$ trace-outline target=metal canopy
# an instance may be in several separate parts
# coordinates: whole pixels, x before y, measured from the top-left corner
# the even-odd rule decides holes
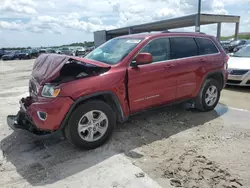
[[[170,29],[182,28],[183,27],[195,26],[195,22],[196,20],[197,14],[192,14],[194,15],[191,15],[165,20],[149,23],[138,25],[131,26],[117,29],[109,30],[108,29],[107,34],[114,35],[125,35],[129,33],[138,33],[142,32],[159,31]],[[240,16],[226,15],[203,14],[202,15],[201,13],[200,20],[200,25],[204,25],[218,23],[239,23],[240,20]]]
[[[103,30],[94,32],[94,37],[95,45],[96,47],[113,38],[118,36],[137,33],[156,31],[161,31],[166,30],[186,27],[195,26],[198,19],[198,14],[194,14],[190,15],[176,18],[148,23],[120,28],[106,31],[107,30]],[[222,23],[235,23],[235,37],[233,38],[237,39],[238,38],[239,28],[240,16],[227,15],[205,14],[200,14],[200,25],[215,24],[217,24],[217,36],[218,40],[220,40]]]

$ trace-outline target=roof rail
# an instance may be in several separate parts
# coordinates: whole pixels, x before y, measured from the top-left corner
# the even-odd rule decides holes
[[[162,33],[169,33],[171,31],[167,30],[163,30],[165,31],[162,31]]]
[[[173,31],[165,30],[161,32],[164,33],[194,33],[207,34],[203,32],[190,32],[186,31],[188,32],[182,31]]]

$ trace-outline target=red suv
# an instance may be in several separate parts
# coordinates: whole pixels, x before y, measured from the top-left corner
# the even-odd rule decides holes
[[[62,55],[50,54],[43,54],[38,57],[34,65],[30,82],[30,96],[20,100],[21,109],[16,116],[11,115],[6,118],[10,127],[14,129],[23,129],[39,137],[46,137],[62,131],[64,136],[76,147],[89,149],[98,147],[107,141],[114,129],[117,122],[122,122],[135,113],[158,106],[184,101],[191,101],[199,111],[208,111],[214,109],[219,100],[221,91],[226,83],[227,75],[227,65],[228,57],[215,37],[197,33],[170,33],[143,34],[123,36],[110,40],[90,53],[84,58],[80,58]]]

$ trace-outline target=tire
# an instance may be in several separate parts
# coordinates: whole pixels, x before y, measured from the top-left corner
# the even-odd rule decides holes
[[[204,83],[195,101],[195,106],[198,110],[203,112],[210,111],[214,109],[218,103],[220,98],[220,92],[221,92],[219,83],[216,80],[212,79],[206,79]],[[208,92],[212,90],[212,88],[216,88],[216,91],[218,92],[212,92],[213,94],[213,96],[211,96],[212,100],[207,100],[211,102],[208,102],[207,104],[206,99],[210,98],[208,93],[207,95],[207,91]],[[216,96],[216,99],[213,98]]]
[[[69,121],[64,130],[64,134],[68,141],[72,144],[78,148],[83,149],[93,149],[98,147],[104,144],[110,137],[111,136],[116,124],[116,118],[115,114],[110,106],[106,103],[105,102],[96,100],[97,101],[89,101],[77,107],[73,112],[69,120]],[[105,124],[106,133],[105,131],[102,136],[99,139],[91,141],[85,140],[89,137],[83,134],[85,134],[90,135],[89,128],[83,132],[79,133],[78,129],[79,125],[78,124],[85,119],[85,121],[89,122],[87,117],[86,114],[89,113],[94,113],[97,111],[103,113],[107,120],[103,120],[103,122],[101,122]],[[83,128],[86,129],[86,128],[92,126],[90,125],[84,125]],[[99,135],[99,132],[96,132],[95,135]],[[92,127],[92,131],[96,128]],[[101,123],[100,121],[100,125],[101,127]],[[98,130],[99,128],[95,129]]]

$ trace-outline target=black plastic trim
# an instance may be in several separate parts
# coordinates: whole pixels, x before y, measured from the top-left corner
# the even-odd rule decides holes
[[[21,131],[26,134],[36,139],[40,140],[44,140],[54,138],[58,138],[62,137],[62,132],[59,130],[52,132],[51,132],[47,134],[43,134],[39,135],[32,132],[26,129],[25,128],[23,125],[19,125],[18,122],[18,118],[19,120],[20,113],[24,113],[25,112],[20,112],[16,115],[8,115],[7,118],[7,123],[9,127],[15,131]]]
[[[206,74],[205,78],[202,84],[205,82],[208,77],[216,74],[221,74],[221,75],[223,78],[222,82],[223,80],[221,91],[223,89],[226,83],[225,81],[225,77],[223,73],[223,71],[219,70],[215,71],[214,71],[207,73],[209,74]],[[202,88],[202,85],[201,86]]]

